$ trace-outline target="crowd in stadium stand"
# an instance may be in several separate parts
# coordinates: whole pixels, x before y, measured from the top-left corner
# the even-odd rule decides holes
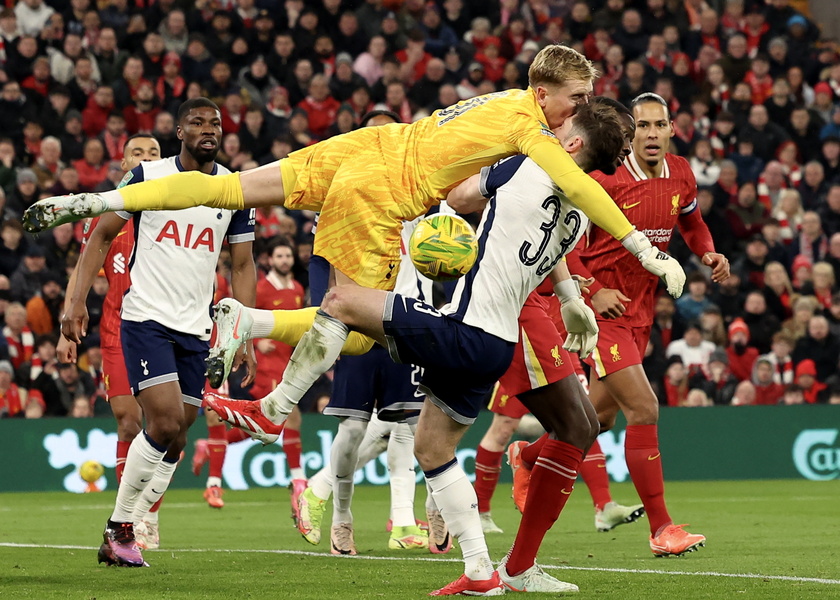
[[[42,196],[114,189],[124,175],[119,163],[126,138],[138,132],[152,132],[161,143],[163,157],[179,152],[174,116],[181,101],[204,95],[222,108],[224,139],[218,161],[232,170],[245,170],[280,158],[295,150],[355,128],[361,116],[373,108],[389,109],[407,123],[474,95],[527,86],[528,63],[544,45],[562,41],[585,53],[602,73],[594,92],[627,103],[640,92],[655,91],[668,101],[674,120],[673,152],[688,158],[699,184],[699,204],[719,251],[731,258],[733,277],[717,286],[677,236],[670,249],[690,273],[684,296],[675,302],[665,293],[659,298],[645,368],[662,404],[693,406],[840,402],[840,43],[822,35],[805,0],[364,0],[22,0],[0,11],[0,290],[0,416],[85,416],[107,412],[96,328],[108,282],[99,277],[88,301],[91,323],[80,366],[56,363],[55,350],[67,277],[78,260],[82,227],[68,224],[34,238],[24,233],[19,220],[23,210]],[[265,241],[278,234],[293,239],[299,255],[297,277],[305,286],[313,214],[288,212],[279,207],[259,211],[257,256],[263,266]],[[221,261],[219,281],[223,289],[226,265]]]

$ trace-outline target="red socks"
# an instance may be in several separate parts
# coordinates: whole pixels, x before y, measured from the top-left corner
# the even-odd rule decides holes
[[[116,451],[116,463],[115,467],[118,486],[121,481],[123,473],[125,467],[125,463],[129,447],[131,446],[131,441],[126,442],[118,441]]]
[[[532,468],[545,444],[549,439],[549,434],[545,433],[539,439],[523,448],[520,454],[522,460],[528,468]]]
[[[478,500],[478,511],[482,513],[490,511],[491,500],[499,479],[501,470],[502,458],[505,451],[497,452],[492,452],[479,445],[477,451],[475,462],[475,478],[474,487]]]
[[[225,424],[218,424],[220,425],[208,426],[208,434],[207,445],[208,451],[209,477],[216,477],[221,478],[227,445],[227,428]]]
[[[583,457],[583,451],[567,443],[552,439],[547,439],[532,470],[529,490],[522,519],[512,548],[508,555],[506,569],[509,575],[517,575],[534,565],[537,552],[545,535],[557,519],[572,491],[577,475],[577,471]]]
[[[597,440],[596,440],[588,452],[580,466],[580,473],[590,492],[596,510],[602,510],[605,504],[612,500],[609,487],[609,478],[606,467],[606,458]]]
[[[225,437],[228,444],[231,444],[242,441],[250,437],[245,431],[236,427],[232,427],[227,430]]]
[[[297,469],[301,467],[301,455],[302,449],[300,435],[300,431],[286,427],[283,431],[283,448],[289,469]]]
[[[661,457],[658,445],[657,425],[634,425],[626,427],[625,448],[625,457],[631,479],[644,506],[650,525],[651,532],[654,536],[661,527],[672,522],[665,505],[664,496],[664,481],[662,472]]]

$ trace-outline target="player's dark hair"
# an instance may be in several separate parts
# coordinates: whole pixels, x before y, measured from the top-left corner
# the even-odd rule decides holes
[[[665,107],[668,114],[668,118],[671,119],[670,109],[666,100],[659,95],[652,92],[646,92],[639,95],[632,100],[630,104],[630,108],[631,110],[642,104],[649,103],[656,103]]]
[[[401,122],[400,116],[392,111],[383,109],[368,111],[361,119],[360,124],[360,128],[366,127],[369,121],[376,117],[381,116],[386,116],[392,119],[396,124]]]
[[[624,114],[632,117],[632,111],[622,103],[617,100],[604,96],[596,96],[590,99],[590,103],[603,104],[616,110],[620,114]]]
[[[188,116],[191,110],[199,108],[210,108],[220,112],[219,107],[210,99],[203,97],[196,98],[190,99],[182,103],[178,109],[177,120],[179,124]]]
[[[154,139],[156,140],[155,136],[150,133],[142,132],[131,135],[124,144],[123,148],[124,152],[130,142],[135,139],[145,138]]]
[[[272,255],[274,250],[279,247],[286,247],[290,248],[294,253],[294,246],[290,240],[286,236],[280,235],[275,235],[268,240],[266,246],[266,251],[269,256]]]
[[[603,103],[597,102],[579,106],[576,112],[570,135],[580,135],[585,142],[580,152],[579,166],[585,171],[606,170],[613,168],[624,147],[624,129],[617,110]]]

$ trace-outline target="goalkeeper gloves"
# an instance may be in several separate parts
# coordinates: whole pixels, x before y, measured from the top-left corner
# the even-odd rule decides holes
[[[582,297],[578,283],[573,279],[566,279],[555,284],[554,290],[561,303],[561,314],[567,333],[566,339],[563,348],[571,352],[579,352],[582,357],[588,357],[594,350],[597,343],[599,330],[594,313],[590,307],[586,305]]]
[[[686,278],[685,273],[679,263],[671,256],[652,246],[648,238],[641,231],[635,230],[622,240],[622,245],[640,260],[641,265],[649,272],[660,277],[664,280],[669,294],[675,298],[679,298],[682,293]]]

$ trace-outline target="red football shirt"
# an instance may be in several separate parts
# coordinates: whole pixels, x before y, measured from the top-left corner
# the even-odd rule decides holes
[[[645,176],[632,153],[614,175],[608,176],[596,171],[592,175],[604,188],[632,224],[646,235],[654,246],[667,251],[673,230],[681,214],[687,214],[696,209],[697,184],[688,163],[684,158],[670,154],[666,155],[662,177],[650,179]],[[655,294],[659,279],[644,269],[637,258],[627,252],[620,242],[598,227],[591,226],[588,235],[588,245],[580,251],[579,257],[598,283],[608,288],[618,289],[632,300],[620,320],[632,327],[643,327],[652,325]]]
[[[134,241],[133,221],[129,220],[114,239],[105,258],[103,265],[105,276],[109,283],[109,288],[104,301],[102,315],[100,323],[100,334],[102,347],[114,347],[121,350],[120,334],[121,318],[121,308],[124,295],[131,283],[129,268],[129,262],[133,251]],[[82,242],[82,248],[86,246],[89,236],[99,221],[99,217],[95,217],[86,227]]]
[[[304,304],[305,294],[302,285],[293,279],[291,288],[285,288],[278,279],[270,274],[265,278],[259,281],[256,287],[256,308],[266,310],[290,310],[302,308]],[[280,380],[294,348],[279,341],[274,341],[275,350],[265,355],[257,350],[257,370],[254,383],[250,393],[255,398],[260,398],[273,390]]]

